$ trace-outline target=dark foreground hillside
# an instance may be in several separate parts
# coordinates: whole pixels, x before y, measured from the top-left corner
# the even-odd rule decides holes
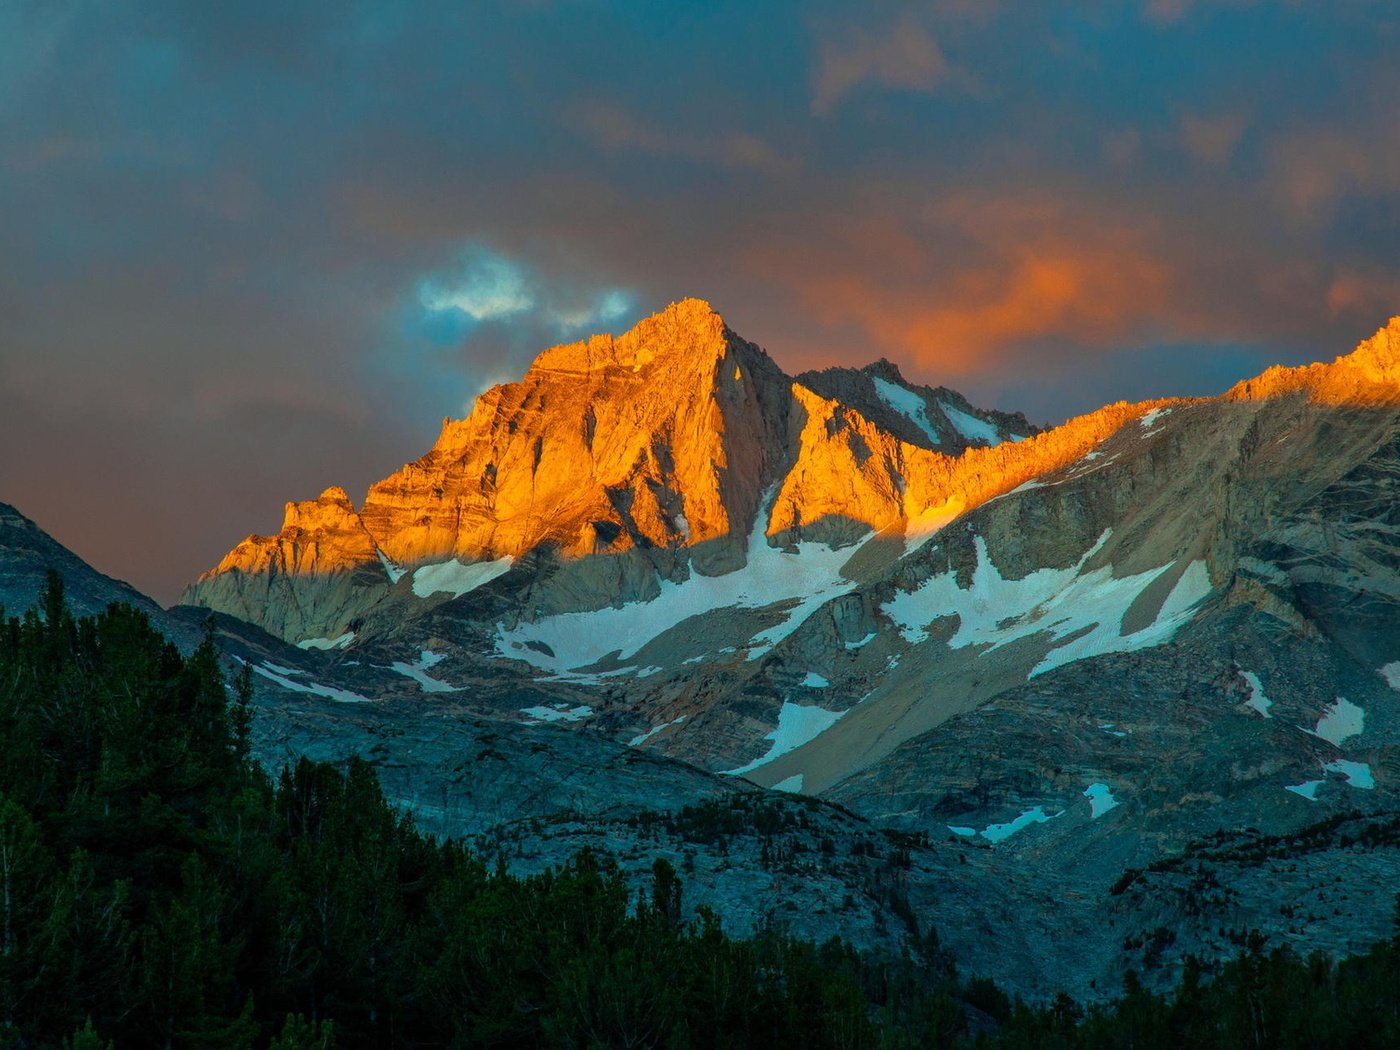
[[[1087,1012],[1065,996],[1041,1007],[1012,1002],[988,982],[962,979],[930,934],[917,959],[879,959],[834,942],[816,947],[772,929],[745,941],[729,938],[713,914],[681,923],[682,884],[668,863],[657,862],[649,891],[635,897],[618,874],[585,850],[564,868],[524,879],[489,869],[464,847],[427,838],[386,804],[371,768],[355,760],[342,769],[304,761],[271,780],[250,758],[247,678],[229,690],[212,641],[183,657],[137,609],[117,604],[94,618],[74,619],[53,576],[40,611],[0,623],[0,1046],[37,1047],[703,1046],[910,1047],[1400,1046],[1400,939],[1343,963],[1302,959],[1241,934],[1242,955],[1214,975],[1189,966],[1175,994],[1159,998],[1129,979],[1120,999]]]

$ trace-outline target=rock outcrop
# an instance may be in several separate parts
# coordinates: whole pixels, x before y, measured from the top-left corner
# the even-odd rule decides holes
[[[216,567],[200,577],[187,593],[199,594],[197,603],[239,617],[289,640],[339,636],[348,624],[372,606],[393,581],[391,567],[385,564],[376,545],[342,487],[330,487],[314,500],[286,503],[282,529],[273,537],[250,535],[228,553]]]

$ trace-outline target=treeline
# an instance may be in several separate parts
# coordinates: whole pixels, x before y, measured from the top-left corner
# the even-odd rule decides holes
[[[185,657],[129,606],[75,621],[54,577],[39,611],[0,621],[0,1047],[229,1047],[320,1048],[458,1046],[659,1047],[1107,1047],[1400,1045],[1400,967],[1393,942],[1340,965],[1252,948],[1208,983],[1191,967],[1173,997],[1156,997],[1131,982],[1120,1001],[1087,1014],[1065,996],[1044,1009],[1013,1002],[987,981],[962,982],[931,945],[916,959],[879,960],[834,941],[818,947],[772,931],[747,939],[728,938],[713,915],[682,921],[682,885],[668,864],[657,862],[649,891],[635,896],[617,871],[584,852],[563,870],[524,879],[490,870],[460,844],[432,841],[385,803],[372,769],[358,760],[343,770],[304,761],[272,781],[249,756],[250,683],[246,674],[228,690],[212,639]]]

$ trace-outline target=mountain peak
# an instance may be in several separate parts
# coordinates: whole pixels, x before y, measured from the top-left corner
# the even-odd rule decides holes
[[[1390,318],[1387,324],[1362,343],[1350,354],[1338,359],[1338,364],[1346,360],[1360,373],[1373,382],[1400,385],[1400,314]]]
[[[1226,393],[1225,398],[1233,400],[1259,400],[1305,392],[1311,400],[1329,404],[1389,404],[1400,402],[1400,316],[1396,316],[1352,351],[1327,363],[1317,363],[1296,367],[1273,366],[1256,377],[1241,382]]]
[[[861,367],[858,371],[874,378],[880,378],[905,386],[911,385],[905,377],[897,364],[882,356],[877,360]]]
[[[663,310],[639,321],[629,331],[617,337],[607,334],[594,335],[584,340],[547,349],[536,358],[530,371],[592,372],[609,368],[627,368],[638,371],[660,359],[711,361],[728,350],[727,327],[722,317],[704,300],[688,298],[671,304]]]

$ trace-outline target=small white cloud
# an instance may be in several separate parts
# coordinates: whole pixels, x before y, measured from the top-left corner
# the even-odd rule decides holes
[[[549,315],[555,326],[564,332],[609,324],[628,314],[634,307],[632,296],[619,289],[610,289],[599,294],[583,306],[572,307],[550,308]]]
[[[468,250],[457,270],[424,277],[417,285],[417,303],[428,314],[435,329],[448,331],[454,341],[481,322],[509,322],[529,328],[533,334],[567,336],[613,323],[626,317],[635,307],[634,297],[625,289],[589,287],[587,283],[547,276],[525,263],[477,245]]]
[[[419,301],[427,309],[434,312],[457,311],[479,321],[504,319],[526,312],[537,304],[528,287],[526,276],[521,267],[510,260],[488,251],[482,251],[474,255],[459,274],[454,277],[427,279],[419,285]]]

